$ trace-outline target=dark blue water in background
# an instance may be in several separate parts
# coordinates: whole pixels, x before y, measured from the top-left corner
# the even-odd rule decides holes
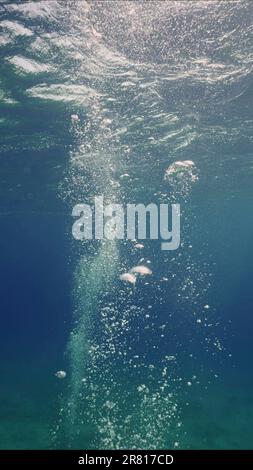
[[[252,30],[253,6],[251,2],[169,2],[71,1],[65,2],[44,1],[1,4],[0,123],[1,182],[0,215],[0,291],[1,313],[0,348],[1,353],[0,448],[7,448],[190,448],[252,448],[253,403],[252,396],[252,300],[253,249],[252,194]],[[146,240],[144,250],[137,253],[130,242],[101,246],[74,241],[71,234],[72,208],[75,203],[92,201],[92,196],[101,194],[120,203],[179,202],[182,210],[182,246],[175,252],[161,252],[159,243]],[[136,287],[122,285],[118,276],[142,259],[151,262],[152,278],[138,280]],[[164,173],[174,161],[194,162],[199,177],[196,181],[187,173],[179,180],[165,182]],[[66,370],[67,378],[59,381],[54,375],[57,370]]]

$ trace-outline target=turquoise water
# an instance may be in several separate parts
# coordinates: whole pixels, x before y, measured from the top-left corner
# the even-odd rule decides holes
[[[0,129],[1,177],[0,220],[1,267],[0,272],[1,331],[0,448],[5,449],[97,448],[164,449],[235,449],[252,448],[251,430],[253,422],[252,375],[252,216],[252,29],[253,2],[159,1],[77,1],[1,2],[0,7]],[[162,251],[160,241],[139,240],[145,247],[137,249],[134,242],[125,240],[80,242],[72,237],[72,207],[78,203],[92,203],[96,195],[103,195],[108,203],[178,203],[181,207],[181,245],[177,251]],[[152,269],[152,275],[138,278],[135,286],[121,281],[119,276],[140,263]],[[180,174],[175,171],[175,162],[190,162]],[[60,369],[67,373],[62,381],[54,375]]]

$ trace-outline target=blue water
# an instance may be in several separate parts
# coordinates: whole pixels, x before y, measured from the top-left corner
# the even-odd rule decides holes
[[[0,300],[1,304],[0,361],[0,449],[98,448],[181,449],[235,449],[252,448],[253,406],[252,391],[253,381],[251,360],[253,351],[252,290],[253,259],[252,184],[252,61],[253,5],[251,1],[226,2],[211,1],[78,1],[0,2],[0,150],[1,156],[0,197]],[[82,242],[72,239],[73,205],[81,202],[92,203],[94,196],[102,194],[108,202],[129,203],[179,203],[181,207],[181,247],[174,252],[161,251],[160,242],[145,240],[143,250],[137,250],[131,241]],[[118,276],[140,262],[150,267],[154,274],[138,279],[135,287],[121,282]],[[173,162],[193,161],[196,178],[189,172],[166,180],[166,172]],[[67,373],[63,381],[54,375],[60,369]]]

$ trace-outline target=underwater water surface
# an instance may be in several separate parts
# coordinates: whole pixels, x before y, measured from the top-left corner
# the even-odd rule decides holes
[[[253,127],[253,3],[249,1],[196,1],[47,0],[43,1],[0,2],[0,280],[1,327],[0,332],[0,449],[253,449],[253,404],[252,343],[253,327],[253,216],[253,170],[252,149]],[[162,251],[160,241],[138,239],[141,249],[129,240],[77,241],[72,236],[72,207],[78,203],[92,204],[96,195],[103,195],[107,203],[178,203],[181,207],[181,245],[176,251]],[[138,277],[135,285],[120,280],[120,275],[138,264],[148,266],[153,275]],[[178,175],[174,162],[193,162]],[[64,370],[67,376],[62,380],[54,374]]]

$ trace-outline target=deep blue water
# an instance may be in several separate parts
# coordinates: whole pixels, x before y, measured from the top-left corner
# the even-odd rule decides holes
[[[0,408],[0,449],[51,448],[194,448],[200,449],[252,448],[253,403],[252,394],[253,381],[251,360],[253,351],[252,290],[253,260],[252,181],[253,173],[252,150],[252,33],[253,5],[251,1],[213,2],[76,1],[4,2],[0,5],[0,155],[0,245],[1,249],[0,280],[1,325],[0,336],[1,369]],[[72,207],[78,202],[92,202],[94,196],[103,194],[107,200],[122,203],[178,202],[181,206],[181,247],[174,252],[161,251],[160,242],[143,240],[144,250],[136,250],[130,241],[83,243],[72,238]],[[135,287],[121,282],[118,276],[140,262],[150,267],[154,274],[138,279]],[[198,179],[189,172],[168,181],[164,176],[172,163],[193,161]],[[66,378],[60,381],[54,374],[59,370],[66,370]]]

